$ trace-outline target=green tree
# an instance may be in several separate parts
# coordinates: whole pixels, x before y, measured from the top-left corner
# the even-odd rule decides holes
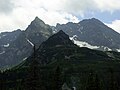
[[[40,63],[37,61],[35,51],[35,46],[34,48],[34,56],[32,61],[31,62],[28,70],[28,74],[25,81],[25,90],[45,90],[44,85],[43,87],[42,82],[41,75],[42,77],[41,73],[40,68]]]
[[[25,83],[26,86],[24,87],[26,87],[25,90],[44,90],[42,88],[41,77],[40,73],[39,62],[38,64],[37,60],[33,60],[29,68],[28,74],[26,78]]]
[[[110,82],[109,86],[109,90],[119,90],[118,82],[115,77],[115,75],[112,69],[110,67],[110,81],[108,82]]]
[[[6,78],[4,72],[1,72],[0,70],[0,90],[6,90],[7,86],[6,85]]]
[[[101,84],[100,80],[96,72],[95,77],[95,83],[94,81],[95,85],[95,90],[101,90],[102,87]]]
[[[93,72],[90,72],[88,78],[86,86],[86,90],[93,90],[94,88],[94,77],[93,79],[94,75],[93,77]]]
[[[3,76],[2,78],[2,73],[0,69],[0,90],[3,90],[3,78],[2,80]]]
[[[57,67],[54,74],[54,79],[53,83],[54,87],[53,90],[61,90],[62,86],[63,83],[61,82],[63,81],[62,78],[61,70],[59,66],[57,66]]]
[[[93,72],[92,70],[89,74],[86,86],[86,90],[101,90],[100,80],[99,79],[98,75],[93,73]]]

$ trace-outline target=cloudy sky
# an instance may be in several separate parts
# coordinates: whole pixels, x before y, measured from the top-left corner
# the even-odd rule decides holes
[[[21,29],[24,30],[37,15],[40,19],[42,19],[45,23],[56,26],[56,23],[61,23],[61,24],[69,22],[78,22],[84,19],[92,18],[93,17],[98,19],[105,23],[107,25],[115,30],[120,33],[120,0],[0,0],[0,32],[7,31],[12,31],[17,29]]]

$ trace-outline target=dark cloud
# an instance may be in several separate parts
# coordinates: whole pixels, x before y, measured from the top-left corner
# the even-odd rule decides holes
[[[0,13],[2,13],[6,14],[12,12],[13,8],[14,10],[14,5],[11,0],[0,0]]]

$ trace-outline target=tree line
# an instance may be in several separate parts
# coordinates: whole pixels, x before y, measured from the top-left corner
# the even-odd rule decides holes
[[[9,74],[6,74],[6,71],[2,72],[0,72],[0,90],[62,90],[62,86],[66,81],[67,83],[66,79],[66,75],[64,75],[62,74],[62,70],[60,66],[57,66],[54,71],[54,72],[51,73],[51,80],[50,82],[46,80],[46,81],[47,82],[43,81],[43,77],[44,77],[41,72],[41,70],[39,66],[40,65],[38,61],[37,63],[37,60],[33,60],[29,67],[28,71],[27,72],[27,76],[26,74],[25,78],[19,79],[13,79],[13,81],[9,81],[9,79],[5,77],[9,76]],[[91,71],[89,72],[87,77],[86,78],[86,82],[83,90],[120,90],[120,84],[118,79],[116,78],[112,69],[110,69],[109,72],[110,73],[109,76],[109,81],[107,85],[105,85],[98,74],[93,72],[94,71]],[[48,83],[48,86],[46,86],[46,83]],[[13,85],[13,87],[9,85],[9,84]],[[72,90],[72,87],[70,87],[71,89]]]

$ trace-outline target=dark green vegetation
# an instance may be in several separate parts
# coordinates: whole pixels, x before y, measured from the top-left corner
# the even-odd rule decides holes
[[[63,84],[67,84],[68,87],[72,89],[72,87],[76,87],[77,89],[78,90],[119,90],[120,88],[120,53],[114,52],[106,52],[93,50],[86,48],[80,48],[72,43],[73,42],[69,40],[69,36],[64,33],[63,31],[59,31],[58,33],[52,36],[47,40],[41,44],[39,48],[36,50],[34,50],[34,52],[29,58],[18,65],[10,69],[0,73],[0,85],[1,89],[0,90],[60,90],[63,88]]]

